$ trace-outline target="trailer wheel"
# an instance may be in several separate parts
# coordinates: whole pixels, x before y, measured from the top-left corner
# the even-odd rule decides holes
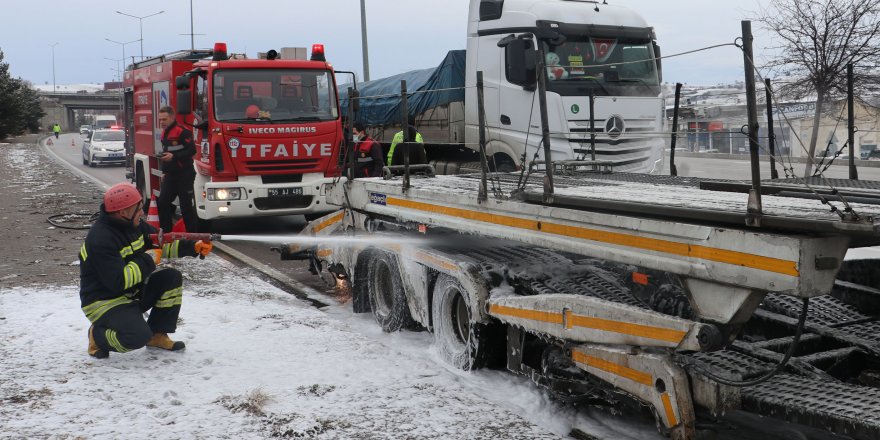
[[[472,311],[473,305],[469,303],[469,296],[465,294],[465,289],[456,279],[443,273],[436,281],[433,292],[432,307],[432,316],[435,342],[442,356],[453,365],[465,371],[482,368],[488,364],[492,358],[492,346],[490,342],[491,327],[474,322]]]
[[[396,332],[402,328],[412,326],[413,320],[410,315],[406,297],[396,257],[388,252],[376,251],[370,255],[367,268],[367,276],[368,294],[371,308],[375,318],[385,332]]]

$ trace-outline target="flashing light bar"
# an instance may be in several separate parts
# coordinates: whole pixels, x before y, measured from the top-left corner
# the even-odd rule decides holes
[[[321,61],[326,62],[325,53],[323,44],[313,44],[312,48],[311,61]]]
[[[213,52],[213,56],[212,61],[223,61],[228,59],[227,51],[227,47],[226,43],[220,42],[216,42],[214,46]]]

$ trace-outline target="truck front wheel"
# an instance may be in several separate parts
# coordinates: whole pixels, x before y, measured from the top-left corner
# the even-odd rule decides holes
[[[434,286],[432,304],[432,316],[435,340],[439,350],[445,359],[453,365],[465,371],[482,368],[490,361],[492,350],[490,338],[490,326],[474,322],[470,300],[470,296],[466,295],[465,290],[457,280],[449,275],[443,274],[438,279]]]
[[[412,325],[413,321],[410,314],[397,260],[394,255],[381,251],[376,251],[370,255],[367,268],[368,295],[371,308],[375,318],[385,332],[393,332]]]

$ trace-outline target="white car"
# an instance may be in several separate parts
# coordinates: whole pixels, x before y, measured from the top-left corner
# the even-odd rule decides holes
[[[83,143],[82,154],[83,164],[93,167],[99,164],[125,164],[125,153],[124,148],[125,138],[125,134],[123,130],[115,129],[95,129],[91,134]]]

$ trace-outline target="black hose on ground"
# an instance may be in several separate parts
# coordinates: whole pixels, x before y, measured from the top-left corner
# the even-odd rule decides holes
[[[99,212],[95,212],[90,214],[86,213],[66,213],[53,215],[47,218],[47,221],[53,226],[64,229],[79,230],[87,230],[91,228],[91,224],[98,218]],[[63,223],[69,223],[78,219],[87,219],[89,224],[81,224],[77,226],[69,226]]]

